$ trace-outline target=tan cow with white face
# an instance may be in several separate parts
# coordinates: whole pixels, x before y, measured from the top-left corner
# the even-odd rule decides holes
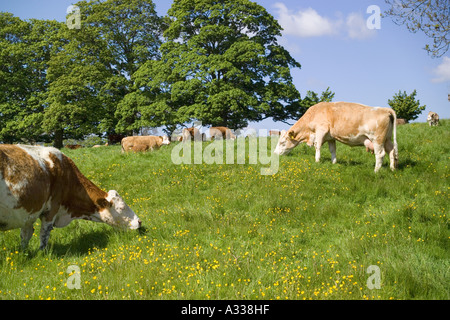
[[[305,142],[310,146],[314,145],[316,152],[315,158],[316,162],[320,162],[320,149],[323,143],[328,142],[329,147],[331,154],[332,162],[336,164],[336,140],[350,146],[365,146],[369,149],[373,149],[376,157],[375,172],[379,170],[382,164],[382,160],[386,153],[389,154],[391,171],[396,169],[398,160],[398,150],[396,138],[396,113],[390,108],[370,107],[355,103],[341,102],[322,102],[309,108],[305,114],[286,132],[281,134],[278,144],[274,152],[277,154],[282,155],[287,153],[300,143]],[[393,142],[391,139],[393,133]]]
[[[72,160],[54,148],[20,145],[0,145],[0,230],[4,231],[12,229],[21,228],[21,241],[22,247],[26,247],[33,233],[33,225],[37,218],[41,218],[40,249],[45,249],[52,227],[63,227],[69,224],[73,219],[82,219],[106,223],[112,226],[133,229],[141,227],[141,221],[122,199],[116,191],[111,190],[107,193],[97,187],[81,173]]]

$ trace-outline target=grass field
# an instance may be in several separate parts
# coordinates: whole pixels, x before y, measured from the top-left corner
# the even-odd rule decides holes
[[[426,124],[410,124],[398,127],[399,169],[394,173],[389,170],[387,158],[378,174],[373,173],[375,158],[363,148],[351,148],[337,143],[337,164],[332,166],[327,146],[323,146],[321,163],[314,163],[314,150],[304,145],[295,148],[290,155],[281,157],[278,173],[272,176],[260,175],[260,164],[209,164],[176,165],[171,162],[171,152],[177,143],[162,147],[160,151],[141,154],[120,154],[120,146],[62,151],[74,160],[82,172],[104,190],[116,189],[144,223],[145,231],[119,231],[103,224],[75,220],[68,227],[52,230],[48,250],[39,252],[39,227],[35,225],[35,233],[27,250],[20,249],[19,229],[0,233],[0,299],[450,299],[450,226],[449,197],[450,121],[443,120],[440,127],[430,127]],[[79,290],[67,285],[75,276],[80,280]],[[74,266],[80,270],[80,274],[70,273]]]

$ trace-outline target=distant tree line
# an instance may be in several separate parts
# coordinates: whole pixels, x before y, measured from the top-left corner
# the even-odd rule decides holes
[[[137,133],[143,128],[163,127],[169,135],[177,126],[196,120],[206,125],[221,125],[236,129],[245,127],[251,121],[259,121],[270,117],[277,121],[287,122],[300,117],[308,107],[320,101],[330,101],[335,94],[328,89],[320,95],[309,91],[303,100],[292,82],[291,69],[301,66],[278,42],[282,29],[276,20],[261,6],[248,0],[211,0],[175,1],[165,17],[158,16],[151,0],[78,1],[81,29],[69,29],[64,22],[33,19],[24,21],[10,13],[0,12],[0,141],[7,143],[53,142],[54,146],[61,148],[64,139],[80,139],[91,134],[102,136]]]

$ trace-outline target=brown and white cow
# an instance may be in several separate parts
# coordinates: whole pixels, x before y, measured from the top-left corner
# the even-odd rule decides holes
[[[396,138],[396,113],[390,108],[370,107],[355,103],[341,102],[322,102],[309,108],[305,114],[285,133],[281,135],[274,153],[281,155],[286,154],[301,142],[305,142],[310,146],[315,146],[316,153],[315,158],[316,162],[320,162],[320,148],[324,142],[328,142],[332,163],[336,163],[336,140],[350,146],[366,146],[366,148],[374,150],[376,159],[375,172],[379,170],[382,164],[382,160],[386,153],[389,153],[390,163],[390,167],[393,171],[397,166],[398,156],[398,150]],[[393,133],[393,141],[390,139]]]
[[[211,140],[216,139],[230,139],[234,140],[237,138],[236,137],[232,131],[228,128],[226,127],[221,126],[217,127],[211,127],[209,130]]]
[[[430,111],[428,114],[427,118],[427,122],[428,122],[430,126],[438,126],[439,124],[439,117],[437,113]]]
[[[159,149],[163,145],[167,145],[171,143],[168,136],[130,136],[122,139],[121,143],[122,149],[122,153],[130,151],[139,152],[151,150],[151,151]]]
[[[21,241],[22,247],[26,247],[34,231],[33,224],[39,217],[41,221],[40,242],[40,249],[44,249],[47,244],[52,227],[63,227],[69,224],[73,219],[83,219],[98,222],[103,222],[115,227],[121,227],[131,229],[137,229],[141,226],[141,222],[135,213],[128,206],[115,190],[103,191],[95,185],[81,173],[72,160],[55,148],[21,145],[0,145],[0,230],[4,231],[12,229],[21,228]]]

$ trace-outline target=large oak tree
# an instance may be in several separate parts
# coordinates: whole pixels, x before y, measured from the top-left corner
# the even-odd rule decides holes
[[[296,105],[300,96],[292,81],[291,68],[300,68],[300,64],[279,44],[277,38],[281,36],[282,29],[276,20],[261,6],[248,0],[196,0],[186,1],[174,0],[166,18],[167,28],[164,33],[165,41],[161,47],[161,60],[147,63],[139,72],[147,97],[154,96],[143,110],[142,115],[147,119],[161,117],[174,124],[194,120],[202,121],[204,125],[222,125],[235,129],[245,127],[249,121],[259,121],[268,117],[275,117],[282,119],[288,118],[289,109]]]

